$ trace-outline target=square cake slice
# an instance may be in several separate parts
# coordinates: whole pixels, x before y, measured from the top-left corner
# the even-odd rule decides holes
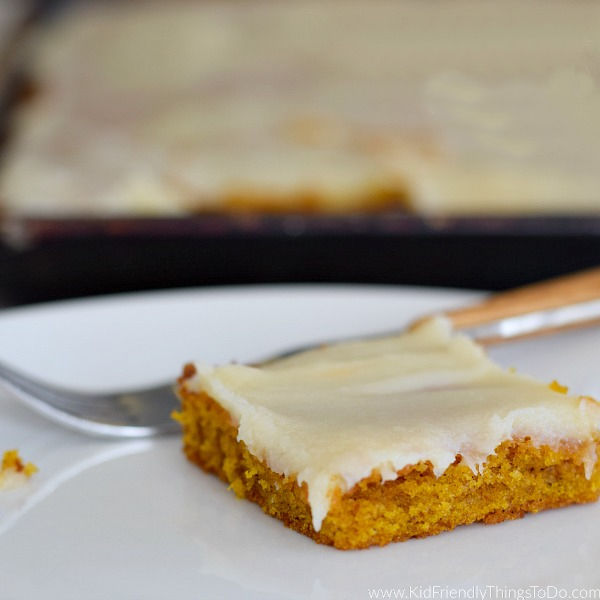
[[[177,389],[183,404],[176,416],[183,428],[185,454],[193,462],[227,482],[237,495],[260,504],[263,511],[318,542],[344,549],[360,548],[431,535],[473,522],[495,523],[548,508],[596,500],[600,492],[600,468],[597,461],[600,420],[600,404],[590,398],[567,395],[567,390],[555,383],[548,385],[497,366],[468,338],[452,331],[449,321],[436,317],[401,335],[359,342],[342,343],[310,351],[261,366],[187,364]]]

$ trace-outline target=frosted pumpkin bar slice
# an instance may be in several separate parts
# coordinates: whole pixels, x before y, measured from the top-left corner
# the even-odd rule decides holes
[[[600,405],[590,398],[569,396],[558,384],[548,385],[498,367],[485,354],[483,349],[465,336],[453,332],[447,319],[434,318],[403,334],[393,337],[334,345],[310,351],[263,366],[187,364],[177,388],[183,404],[176,417],[183,426],[184,450],[189,460],[226,481],[237,495],[258,503],[263,511],[317,541],[345,550],[430,535],[475,521],[494,523],[523,516],[527,512],[596,500],[600,492],[600,468],[597,461],[600,420]]]

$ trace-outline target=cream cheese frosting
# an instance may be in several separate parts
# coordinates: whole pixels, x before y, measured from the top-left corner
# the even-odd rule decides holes
[[[277,473],[296,476],[299,484],[306,483],[314,528],[318,531],[330,507],[332,491],[338,486],[343,493],[377,469],[384,481],[394,479],[401,468],[428,460],[439,477],[460,453],[464,463],[474,471],[484,468],[485,460],[502,441],[530,437],[534,444],[556,447],[562,442],[590,445],[584,463],[588,476],[597,460],[591,441],[600,428],[600,405],[590,398],[568,396],[528,377],[501,369],[487,357],[482,348],[465,336],[453,332],[447,319],[434,318],[406,333],[393,337],[345,343],[313,350],[263,366],[196,364],[196,374],[184,384],[192,391],[204,391],[227,410],[238,428],[238,439]]]

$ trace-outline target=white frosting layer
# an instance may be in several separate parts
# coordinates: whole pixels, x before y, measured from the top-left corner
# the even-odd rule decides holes
[[[295,474],[300,484],[306,481],[315,530],[319,530],[328,511],[331,491],[338,485],[344,492],[378,468],[384,480],[396,479],[396,472],[408,465],[430,460],[437,476],[441,475],[460,452],[465,463],[476,471],[502,441],[529,436],[536,445],[547,444],[554,447],[561,441],[586,443],[600,427],[600,405],[589,398],[576,398],[551,390],[547,385],[499,368],[467,337],[453,333],[448,322],[440,318],[427,321],[415,330],[395,337],[341,344],[314,350],[260,368],[238,365],[218,366],[196,365],[197,374],[185,384],[192,390],[203,390],[227,409],[239,427],[238,439],[244,441],[253,454],[266,461],[271,469],[285,475]],[[597,458],[592,450],[586,467],[588,475]]]
[[[322,210],[343,211],[359,208],[364,200],[382,190],[408,196],[416,210],[429,214],[600,211],[600,86],[598,76],[600,3],[583,0],[560,2],[507,0],[501,3],[457,0],[440,7],[437,3],[393,0],[330,2],[314,0],[254,2],[117,3],[88,3],[47,29],[33,46],[33,71],[41,93],[20,112],[0,177],[0,197],[8,212],[22,214],[180,213],[226,207],[232,197],[244,197],[248,205],[267,197],[282,210],[295,205],[294,197],[317,197]]]

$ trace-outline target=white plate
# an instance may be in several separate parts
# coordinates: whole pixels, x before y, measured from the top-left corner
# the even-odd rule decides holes
[[[371,598],[380,590],[405,590],[406,598],[425,598],[456,589],[488,589],[498,597],[504,587],[551,586],[568,589],[598,586],[600,553],[600,504],[553,510],[496,526],[471,525],[434,537],[360,551],[342,552],[316,544],[263,514],[254,504],[237,500],[224,484],[185,461],[177,438],[137,442],[114,442],[87,438],[49,423],[6,397],[0,395],[0,450],[16,447],[41,469],[23,489],[0,492],[0,598],[78,598],[257,598]],[[310,341],[396,328],[422,313],[469,301],[473,293],[401,288],[330,286],[288,286],[151,293],[69,302],[5,311],[0,316],[0,359],[54,382],[95,390],[155,382],[176,375],[185,361],[198,358],[208,361],[254,360],[274,351]],[[549,380],[556,378],[579,391],[600,396],[598,369],[599,328],[535,341],[515,343],[494,350],[494,356],[504,364]]]

